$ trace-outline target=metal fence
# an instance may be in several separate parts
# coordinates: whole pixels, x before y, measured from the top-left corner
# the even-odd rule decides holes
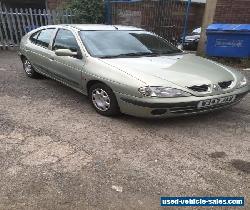
[[[0,3],[0,48],[7,49],[19,46],[20,41],[23,35],[32,30],[38,27],[46,25],[55,24],[66,24],[73,23],[73,16],[70,11],[66,10],[48,10],[42,9],[44,10],[38,9],[39,10],[29,8],[23,9],[19,9],[7,8]]]
[[[145,29],[156,33],[172,42],[178,41],[184,30],[186,9],[187,9],[187,1],[173,0],[136,0],[116,1],[114,0],[109,3],[107,11],[111,14],[108,17],[109,23],[113,24],[130,25],[140,27]]]

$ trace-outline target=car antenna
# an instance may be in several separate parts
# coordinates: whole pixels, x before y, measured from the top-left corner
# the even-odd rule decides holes
[[[113,25],[116,30],[118,30],[118,27],[114,25]]]

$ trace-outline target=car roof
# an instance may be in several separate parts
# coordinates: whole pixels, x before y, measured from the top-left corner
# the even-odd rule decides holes
[[[94,30],[92,31],[99,30],[107,31],[118,30],[132,30],[136,31],[141,30],[145,30],[143,29],[132,26],[113,25],[97,24],[64,24],[59,26],[72,27],[79,30],[84,30],[89,31]]]

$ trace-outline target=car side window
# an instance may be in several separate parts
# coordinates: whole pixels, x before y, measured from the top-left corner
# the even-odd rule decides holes
[[[52,49],[53,50],[64,49],[68,49],[72,51],[73,52],[78,52],[80,49],[74,35],[71,31],[64,29],[59,29],[55,38],[54,43]]]
[[[36,44],[40,45],[47,48],[48,47],[51,40],[53,36],[55,29],[44,29],[46,30],[42,30],[38,36],[37,39]]]
[[[37,40],[38,37],[41,31],[38,31],[34,33],[30,36],[30,41],[35,44],[36,44]]]

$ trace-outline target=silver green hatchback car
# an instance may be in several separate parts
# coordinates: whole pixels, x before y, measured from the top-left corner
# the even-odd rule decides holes
[[[52,78],[88,96],[93,106],[98,113],[108,116],[124,113],[131,115],[143,117],[169,117],[202,113],[229,107],[238,103],[249,91],[247,79],[238,71],[210,60],[186,53],[178,49],[162,38],[153,33],[135,27],[108,25],[52,25],[33,30],[22,38],[19,52],[26,74],[32,78],[38,78],[42,75]]]

